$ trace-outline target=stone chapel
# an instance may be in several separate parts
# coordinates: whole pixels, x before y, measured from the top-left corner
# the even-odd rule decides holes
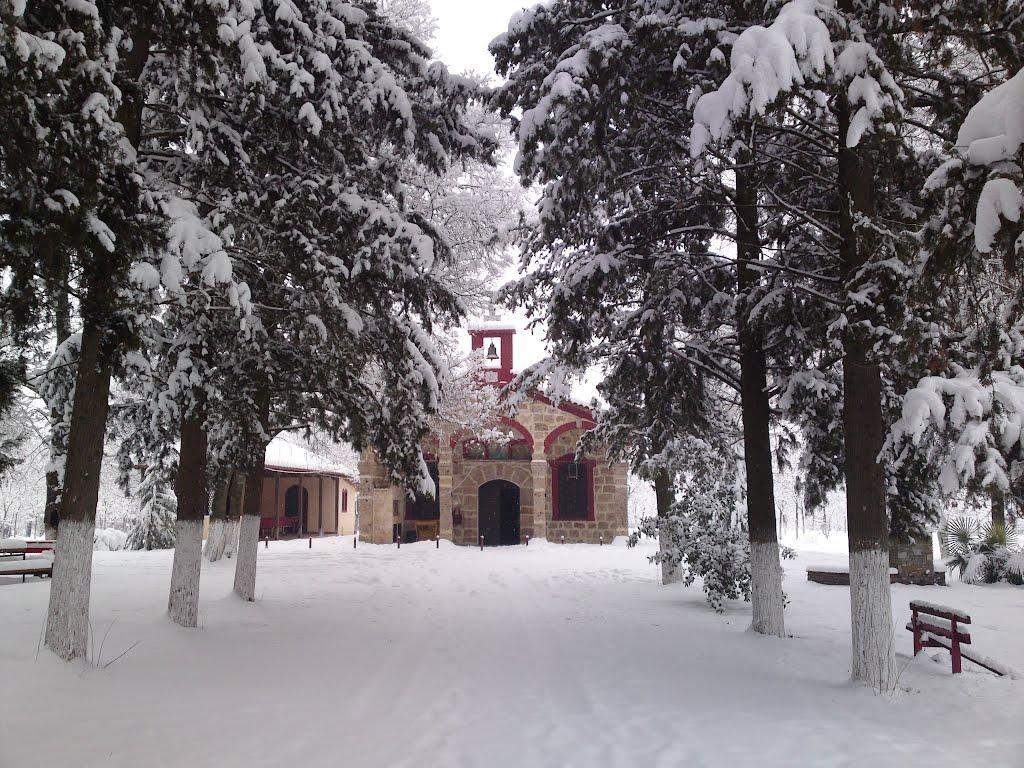
[[[595,425],[591,410],[579,404],[562,400],[558,405],[539,393],[526,398],[513,415],[499,416],[499,427],[509,438],[499,443],[482,441],[469,434],[440,438],[436,434],[423,441],[422,449],[437,491],[434,497],[409,498],[406,489],[390,484],[372,448],[362,454],[359,464],[358,524],[360,540],[378,544],[431,540],[436,536],[461,545],[518,545],[536,537],[565,543],[610,543],[613,538],[627,534],[627,466],[621,462],[610,463],[603,452],[576,457],[577,440]],[[476,350],[486,349],[482,386],[503,386],[513,380],[513,327],[493,318],[470,327],[471,347]]]

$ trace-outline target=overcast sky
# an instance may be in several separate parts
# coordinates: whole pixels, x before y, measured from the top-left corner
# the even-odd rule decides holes
[[[434,41],[435,54],[449,65],[452,70],[459,72],[470,69],[481,72],[492,72],[493,60],[487,49],[489,42],[498,35],[506,31],[509,19],[514,13],[525,7],[529,7],[537,3],[520,0],[430,0],[439,24],[439,29]]]

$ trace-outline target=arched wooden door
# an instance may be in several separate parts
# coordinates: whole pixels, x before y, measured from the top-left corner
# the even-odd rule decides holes
[[[520,488],[513,483],[503,480],[492,480],[480,486],[478,494],[478,510],[479,532],[484,538],[484,546],[511,545],[520,544]]]

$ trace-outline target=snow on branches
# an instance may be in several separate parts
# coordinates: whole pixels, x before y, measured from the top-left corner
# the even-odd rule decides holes
[[[1016,365],[1005,371],[993,371],[985,378],[976,370],[960,370],[952,377],[926,376],[905,396],[902,419],[893,427],[896,438],[905,437],[918,445],[930,430],[935,430],[952,444],[941,464],[939,479],[943,491],[952,494],[970,483],[1006,491],[1010,488],[1011,479],[1006,456],[1020,454],[1024,425],[1024,369]]]
[[[691,154],[699,158],[712,140],[722,142],[731,137],[734,119],[761,116],[797,87],[816,88],[831,80],[846,84],[848,102],[856,108],[844,140],[847,147],[856,147],[865,134],[879,129],[893,131],[888,119],[900,110],[903,94],[872,45],[860,38],[862,33],[839,13],[831,0],[791,0],[781,7],[773,23],[768,26],[752,25],[743,30],[733,41],[729,75],[717,89],[699,97],[694,108],[695,123],[691,132]]]

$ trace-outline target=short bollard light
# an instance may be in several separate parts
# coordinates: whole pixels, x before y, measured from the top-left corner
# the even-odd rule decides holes
[[[527,534],[525,537],[525,545],[528,546],[529,546],[530,538],[529,534],[528,536]]]
[[[565,537],[566,536],[562,535],[560,537],[560,543],[564,545],[565,541]]]
[[[265,536],[265,549],[268,548],[269,548],[269,536]]]
[[[439,542],[440,538],[438,533],[437,535],[436,533],[435,538],[436,549],[439,549]]]
[[[313,548],[312,547],[312,538],[310,535],[309,540],[309,549]]]
[[[484,545],[484,536],[480,535],[479,539],[479,543],[480,549],[482,552]]]

